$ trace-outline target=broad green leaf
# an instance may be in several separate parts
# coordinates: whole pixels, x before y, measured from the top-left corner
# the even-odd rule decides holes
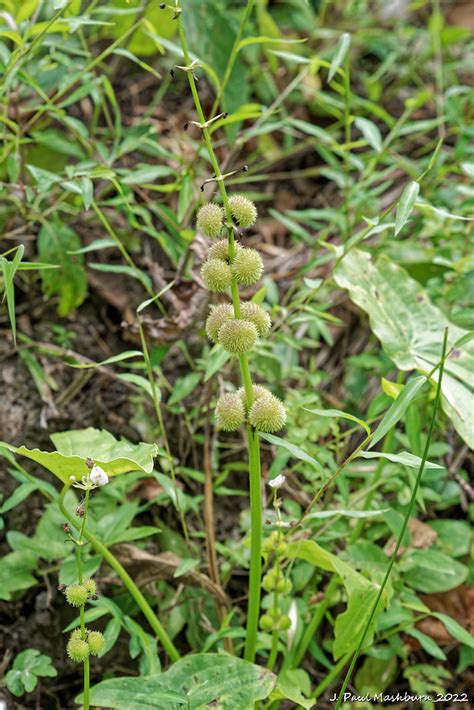
[[[309,695],[311,691],[309,680],[307,674],[301,669],[296,669],[292,670],[288,669],[279,673],[277,687],[272,691],[270,700],[275,701],[287,699],[296,704],[294,707],[311,709],[316,704],[316,700],[304,697],[303,692]]]
[[[354,651],[367,622],[378,593],[379,586],[372,583],[349,565],[311,540],[303,540],[289,544],[287,557],[302,559],[326,571],[334,572],[339,575],[346,590],[348,601],[346,610],[338,615],[335,624],[335,639],[333,654],[336,660],[348,653]],[[386,588],[377,613],[375,615],[365,641],[366,645],[370,645],[376,620],[386,604],[388,599],[388,592]]]
[[[355,124],[369,144],[376,152],[380,153],[382,150],[382,137],[378,126],[371,121],[363,117],[355,118]]]
[[[407,554],[403,576],[404,582],[417,591],[429,594],[445,592],[455,588],[465,582],[468,572],[468,568],[456,560],[432,548],[421,550],[412,550]]]
[[[83,266],[83,256],[79,254],[72,256],[67,252],[79,249],[81,245],[79,236],[56,216],[51,221],[45,222],[39,233],[38,240],[38,255],[43,262],[61,266],[60,271],[52,270],[41,271],[43,289],[48,296],[59,294],[58,314],[64,316],[82,303],[87,293],[87,278]]]
[[[474,636],[471,634],[455,620],[447,615],[439,612],[432,612],[432,615],[442,622],[447,630],[456,640],[474,650]]]
[[[157,445],[142,443],[135,445],[123,440],[118,440],[109,432],[88,427],[82,430],[74,430],[57,433],[51,436],[51,440],[56,447],[56,452],[47,452],[36,449],[31,450],[23,446],[17,448],[1,441],[1,444],[14,453],[24,456],[38,463],[56,476],[64,483],[68,483],[72,474],[79,480],[89,471],[85,461],[89,458],[102,467],[109,477],[139,470],[150,474],[153,469],[153,458],[157,452]]]
[[[395,236],[397,236],[407,221],[413,209],[419,192],[420,186],[418,182],[412,180],[404,189],[400,197],[397,208],[395,222]]]
[[[240,659],[222,654],[203,654],[188,656],[175,663],[165,673],[139,677],[123,677],[106,680],[92,687],[90,701],[92,706],[110,708],[114,710],[174,710],[178,706],[183,706],[188,710],[196,710],[207,707],[217,707],[222,710],[253,710],[255,703],[268,697],[276,682],[276,677],[268,670]],[[78,704],[83,700],[81,695],[77,700]]]
[[[381,383],[383,391],[390,397],[395,400],[397,399],[404,387],[404,384],[394,382],[383,377],[381,379]]]
[[[421,458],[408,452],[402,452],[397,454],[387,453],[376,451],[360,451],[357,456],[366,459],[379,458],[383,458],[392,462],[401,464],[408,467],[418,469],[420,467],[422,460]],[[445,467],[428,461],[425,461],[425,469],[442,469]]]
[[[333,409],[322,410],[320,409],[311,409],[303,408],[307,411],[315,414],[319,416],[327,417],[332,418],[343,418],[354,422],[361,426],[367,433],[370,436],[370,428],[366,422],[348,413],[339,410]]]
[[[37,581],[32,574],[36,568],[37,564],[37,558],[35,554],[29,550],[23,550],[19,551],[15,551],[4,556],[0,560],[0,600],[10,600],[11,594],[18,591],[22,591],[36,585]]]
[[[5,679],[8,689],[17,697],[24,695],[25,692],[32,692],[35,688],[38,682],[38,677],[53,677],[57,676],[57,671],[51,664],[51,657],[43,655],[36,649],[28,648],[17,655],[13,662],[12,669],[6,674]]]
[[[428,374],[439,362],[444,329],[448,326],[448,349],[468,333],[449,322],[441,311],[432,304],[420,284],[409,276],[406,271],[385,256],[381,256],[375,264],[368,253],[353,249],[344,258],[335,270],[335,279],[340,287],[348,289],[352,300],[369,314],[371,327],[387,354],[401,370],[418,370]],[[469,446],[474,447],[474,394],[470,384],[474,367],[474,340],[454,349],[446,360],[442,388],[442,405],[457,431]],[[408,383],[385,417],[391,416],[391,424],[384,418],[375,433],[372,445],[380,439],[403,414],[413,394]],[[439,374],[437,370],[431,378],[437,382]],[[411,385],[416,391],[417,385]]]
[[[336,48],[335,54],[332,60],[328,76],[328,82],[331,82],[335,75],[345,58],[350,46],[351,40],[351,35],[348,33],[343,33],[340,38]]]
[[[321,474],[324,472],[319,462],[312,457],[299,447],[284,439],[271,434],[260,433],[259,436],[270,443],[285,449],[295,458],[307,462],[312,466]]]
[[[433,639],[417,629],[412,627],[405,630],[408,635],[418,640],[422,648],[433,657],[443,661],[447,660],[446,656],[439,646]]]

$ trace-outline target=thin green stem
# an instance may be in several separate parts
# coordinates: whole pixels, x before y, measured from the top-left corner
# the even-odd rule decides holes
[[[262,532],[262,505],[260,459],[259,442],[257,432],[247,425],[249,460],[251,530],[250,571],[249,584],[249,599],[248,604],[246,638],[244,656],[247,661],[253,662],[255,658],[260,605],[262,559],[261,554]]]
[[[251,523],[251,546],[249,588],[249,597],[246,638],[244,656],[246,660],[253,662],[255,658],[260,604],[262,524],[262,507],[259,434],[247,425],[249,460],[249,476]],[[234,253],[234,226],[228,197],[222,173],[214,150],[192,71],[186,71],[188,80],[201,127],[203,137],[222,199],[228,230],[228,248],[230,258]],[[247,355],[243,354],[239,359],[246,396],[247,410],[253,405],[253,389]],[[180,2],[177,0],[176,5],[178,12],[177,20],[178,32],[186,66],[191,64],[182,22]],[[233,279],[231,290],[235,318],[240,317],[240,299],[237,284]]]
[[[84,537],[118,575],[137,604],[149,623],[163,647],[173,662],[179,660],[180,655],[167,633],[156,616],[153,610],[138,587],[124,568],[110,550],[85,528],[84,533]],[[80,526],[66,508],[64,498],[70,486],[64,486],[58,500],[60,510],[68,522],[79,531]]]
[[[385,575],[369,617],[352,658],[351,663],[344,680],[339,694],[335,710],[339,710],[341,706],[344,694],[353,672],[356,663],[358,659],[368,632],[376,613],[384,591],[395,562],[413,510],[427,459],[433,433],[441,395],[441,387],[447,350],[448,329],[446,327],[444,334],[437,387],[436,392],[434,406],[424,450],[422,458],[416,479],[400,532]]]
[[[243,13],[237,34],[229,57],[226,64],[226,67],[222,81],[219,86],[211,111],[211,119],[216,115],[220,103],[224,95],[225,89],[231,76],[240,46],[239,47],[246,26],[253,8],[254,0],[247,0],[247,4]]]
[[[138,326],[147,375],[150,384],[156,417],[161,431],[164,446],[168,459],[175,497],[175,503],[178,514],[180,518],[181,525],[186,542],[189,547],[190,541],[189,534],[185,519],[184,512],[181,507],[179,499],[175,468],[164,423],[160,401],[160,394],[157,390],[151,361],[140,316],[138,314]]]
[[[83,540],[84,536],[90,495],[90,489],[86,489],[85,498],[82,517],[82,521],[80,527],[79,536],[76,542],[76,558],[78,578],[79,585],[83,583],[82,548],[84,544]],[[89,710],[90,667],[89,658],[86,658],[83,663],[83,710]],[[83,604],[80,608],[80,618],[81,638],[86,641],[85,614],[85,610]]]

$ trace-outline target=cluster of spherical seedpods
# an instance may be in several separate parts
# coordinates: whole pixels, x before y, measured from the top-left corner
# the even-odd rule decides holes
[[[240,312],[237,318],[234,307],[230,302],[212,306],[206,324],[206,332],[212,342],[221,344],[230,355],[239,357],[246,354],[255,346],[257,339],[267,337],[271,324],[270,316],[259,304],[252,302],[239,303]],[[281,429],[287,420],[283,403],[263,386],[256,383],[253,387],[253,402],[247,412],[247,396],[243,387],[235,393],[225,393],[219,398],[216,409],[216,423],[218,428],[225,431],[237,431],[246,421],[258,431],[272,433]],[[238,242],[233,242],[232,259],[229,254],[229,240],[220,239],[211,246],[201,270],[203,280],[210,290],[220,293],[231,287],[233,282],[243,286],[253,285],[262,277],[263,263],[260,254],[254,249],[244,247]],[[208,203],[201,207],[197,216],[197,225],[200,231],[212,238],[220,237],[224,228],[225,214],[224,209],[216,203]],[[253,225],[258,214],[254,202],[243,196],[235,195],[230,197],[229,204],[233,219],[240,228],[247,228]]]

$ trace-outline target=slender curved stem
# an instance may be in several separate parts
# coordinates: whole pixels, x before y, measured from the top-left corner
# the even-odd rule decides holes
[[[103,558],[117,574],[124,584],[146,618],[163,647],[173,662],[177,661],[181,656],[144,596],[138,587],[111,551],[92,534],[88,531],[84,529],[84,537]],[[80,526],[69,512],[65,506],[64,498],[70,486],[65,486],[62,490],[58,500],[60,510],[64,516],[72,526],[79,530]]]
[[[374,618],[396,559],[410,519],[415,503],[416,498],[427,459],[433,433],[438,409],[441,396],[441,387],[447,350],[447,344],[448,330],[446,327],[444,334],[438,380],[433,410],[422,458],[413,489],[400,532],[385,575],[369,617],[352,658],[351,663],[344,679],[338,698],[335,710],[339,710],[341,706],[344,694],[353,672],[356,663],[360,654],[369,629]]]
[[[255,658],[260,605],[262,522],[262,507],[259,435],[252,427],[247,426],[249,458],[249,478],[251,521],[251,545],[248,612],[246,638],[244,656],[246,660],[253,662]],[[209,157],[220,192],[225,212],[228,231],[228,247],[230,259],[234,253],[234,226],[226,188],[220,167],[213,148],[211,137],[209,132],[192,71],[187,71],[187,75],[197,114],[202,127],[202,133]],[[247,410],[253,405],[253,388],[247,355],[240,355],[240,365],[246,396]],[[180,11],[177,17],[178,32],[186,65],[189,66],[191,62],[187,46]],[[235,318],[240,317],[240,298],[236,281],[232,279],[231,290]],[[249,1],[245,13],[249,15],[253,5]],[[179,11],[181,3],[177,0],[176,6]]]
[[[229,57],[226,64],[226,67],[222,81],[218,89],[211,111],[210,117],[213,118],[216,114],[220,103],[224,95],[225,90],[231,75],[239,50],[239,46],[243,36],[244,31],[250,17],[254,4],[254,0],[247,0],[247,4],[243,13],[237,34]]]
[[[76,559],[79,585],[83,583],[82,549],[85,530],[90,494],[90,489],[86,490],[82,521],[80,527],[79,536],[76,545]],[[88,656],[83,663],[83,710],[89,710],[90,669],[90,664]],[[80,608],[80,618],[81,638],[86,641],[85,616],[85,612],[83,604]]]

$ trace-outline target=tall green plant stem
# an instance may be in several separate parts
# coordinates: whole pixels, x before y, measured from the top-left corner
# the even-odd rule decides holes
[[[76,542],[76,559],[79,585],[83,583],[82,547],[84,544],[84,540],[85,527],[89,503],[90,489],[85,492],[85,498],[81,525],[78,538]],[[83,663],[83,710],[89,710],[90,669],[90,665],[89,658],[86,658]],[[85,618],[85,612],[83,604],[80,608],[80,618],[81,638],[86,641]]]
[[[146,618],[161,644],[173,662],[178,661],[181,656],[153,611],[151,607],[138,587],[124,568],[110,550],[103,544],[90,532],[84,529],[83,536],[112,568],[122,581]],[[64,498],[70,486],[65,485],[62,490],[58,500],[59,508],[66,519],[75,529],[80,530],[80,526],[66,508]]]
[[[246,636],[244,658],[252,663],[255,658],[260,603],[262,520],[262,505],[259,437],[257,432],[247,425],[249,464],[249,478],[251,521],[251,544],[249,594]],[[228,197],[223,177],[214,150],[192,71],[186,71],[196,110],[200,121],[202,134],[221,195],[227,221],[229,258],[233,258],[235,248],[234,243],[234,226]],[[247,408],[250,409],[253,403],[252,381],[247,356],[244,354],[239,357],[242,377],[246,395]],[[186,67],[190,65],[191,61],[187,47],[180,11],[176,20]],[[231,285],[231,291],[235,318],[240,317],[240,298],[236,281],[234,278]],[[251,7],[249,2],[246,9],[250,13]],[[179,0],[176,8],[181,11]]]
[[[344,694],[353,672],[354,668],[362,649],[368,632],[376,613],[388,580],[390,576],[409,522],[415,503],[425,466],[433,433],[441,395],[441,388],[443,377],[447,348],[448,329],[446,327],[444,334],[438,381],[437,385],[433,411],[421,462],[408,506],[406,511],[401,529],[385,575],[369,617],[359,641],[350,665],[343,682],[338,698],[335,710],[339,710],[341,706]]]

